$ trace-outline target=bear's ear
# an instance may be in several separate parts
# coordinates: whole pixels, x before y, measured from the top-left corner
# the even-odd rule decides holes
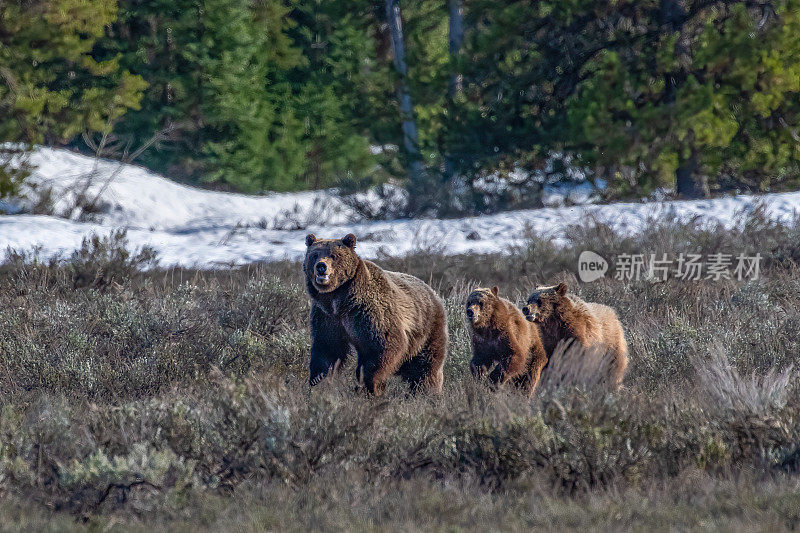
[[[494,296],[498,296],[499,292],[499,287],[496,285],[491,288],[491,291]]]
[[[311,233],[307,235],[305,240],[307,248],[313,244],[317,241],[317,239],[315,235]]]
[[[560,296],[564,296],[565,295],[567,291],[567,287],[566,283],[562,282],[556,286],[556,291]]]
[[[346,246],[352,249],[354,249],[356,244],[356,238],[354,234],[350,233],[351,234],[347,234],[342,240],[342,243]]]

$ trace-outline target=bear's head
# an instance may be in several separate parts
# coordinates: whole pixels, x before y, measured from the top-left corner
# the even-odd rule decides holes
[[[498,294],[499,290],[497,286],[493,286],[491,289],[487,288],[476,288],[468,297],[466,303],[466,314],[470,323],[473,328],[480,328],[488,326],[497,306],[500,302]]]
[[[359,259],[355,252],[356,237],[351,233],[340,239],[317,239],[312,233],[306,236],[307,249],[304,264],[304,270],[308,283],[321,293],[332,292],[354,277],[358,265]]]
[[[527,320],[531,322],[542,322],[551,317],[560,301],[566,297],[567,289],[567,285],[562,282],[555,286],[545,287],[539,287],[531,293],[522,311]]]

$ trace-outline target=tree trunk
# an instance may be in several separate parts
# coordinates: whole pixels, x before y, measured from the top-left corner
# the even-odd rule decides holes
[[[404,41],[403,37],[401,13],[399,4],[399,0],[385,0],[387,20],[392,44],[394,65],[400,77],[397,90],[402,123],[403,145],[409,160],[409,170],[412,180],[419,180],[422,175],[422,164],[420,155],[416,122],[414,117],[412,101],[407,81],[408,69],[405,59]]]
[[[676,193],[680,198],[689,199],[708,198],[710,195],[707,176],[701,175],[697,159],[697,152],[693,148],[690,158],[682,161],[676,172]]]
[[[448,0],[449,18],[449,52],[452,64],[453,64],[449,82],[447,105],[450,113],[449,122],[453,123],[455,108],[455,100],[462,90],[463,78],[453,61],[460,52],[463,42],[464,35],[463,18],[463,0]],[[457,169],[452,153],[444,146],[444,178],[448,183],[454,196],[459,194],[463,184],[455,182]]]
[[[664,90],[663,103],[670,105],[674,105],[679,87],[683,85],[687,78],[687,73],[683,65],[691,63],[689,44],[682,31],[686,16],[686,10],[683,3],[678,0],[659,0],[659,19],[664,31],[668,33],[678,32],[678,37],[675,42],[673,52],[679,66],[673,71],[664,74]],[[679,168],[675,171],[676,181],[676,192],[679,197],[688,199],[699,198],[707,198],[710,194],[708,183],[708,177],[700,174],[696,149],[693,147],[689,158],[680,161]]]
[[[449,14],[449,52],[451,59],[456,57],[460,51],[463,41],[464,36],[463,19],[463,0],[448,0]],[[451,73],[449,89],[450,100],[454,100],[461,91],[462,87],[462,75],[454,68]]]

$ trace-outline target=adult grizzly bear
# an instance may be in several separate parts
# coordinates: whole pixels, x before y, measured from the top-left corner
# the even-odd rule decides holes
[[[613,358],[610,365],[610,376],[611,384],[619,388],[628,364],[628,349],[621,324],[615,311],[611,308],[602,304],[586,302],[574,295],[567,293],[567,284],[561,283],[550,287],[538,287],[529,297],[523,309],[523,313],[528,320],[539,325],[546,353],[551,356],[560,342],[574,340],[584,349],[598,349]]]
[[[362,259],[355,253],[356,237],[350,233],[342,239],[317,239],[312,233],[305,238],[307,247],[304,265],[307,289],[312,301],[310,320],[312,339],[309,382],[313,386],[346,361],[351,345],[357,353],[357,375],[370,393],[381,395],[389,377],[397,373],[414,390],[423,388],[437,392],[441,391],[447,342],[447,323],[444,306],[432,289],[419,279],[408,274],[385,271],[373,263]]]
[[[527,321],[521,312],[509,301],[498,296],[498,287],[494,286],[490,289],[478,288],[469,295],[466,302],[466,311],[472,335],[473,357],[470,363],[470,369],[476,377],[484,375],[494,363],[498,363],[489,375],[490,381],[495,384],[503,384],[511,382],[531,396],[536,388],[542,371],[547,362],[547,355],[543,346],[538,326]]]

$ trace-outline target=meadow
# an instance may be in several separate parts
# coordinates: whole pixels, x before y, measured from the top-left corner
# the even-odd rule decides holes
[[[310,530],[673,530],[791,530],[800,525],[800,364],[800,224],[773,224],[757,208],[732,230],[686,222],[653,221],[644,233],[626,238],[594,220],[568,229],[565,246],[525,231],[506,255],[444,256],[434,243],[406,257],[380,257],[376,262],[386,268],[412,273],[430,283],[444,299],[449,314],[450,344],[442,396],[408,395],[398,380],[379,398],[368,397],[355,385],[353,361],[341,374],[310,390],[307,384],[309,305],[299,264],[284,262],[213,271],[159,269],[151,250],[129,250],[123,233],[87,241],[81,250],[59,260],[41,260],[35,254],[9,251],[0,269],[0,525],[5,530]],[[474,381],[467,366],[471,355],[462,302],[473,286],[498,284],[504,296],[521,303],[534,285],[566,281],[582,299],[610,304],[618,311],[630,345],[630,365],[621,392],[608,392],[584,374],[565,381],[545,380],[532,400],[508,389],[494,391]],[[626,253],[760,253],[763,259],[758,280],[620,281],[611,276],[583,285],[575,277],[578,254],[587,249],[608,257]]]

